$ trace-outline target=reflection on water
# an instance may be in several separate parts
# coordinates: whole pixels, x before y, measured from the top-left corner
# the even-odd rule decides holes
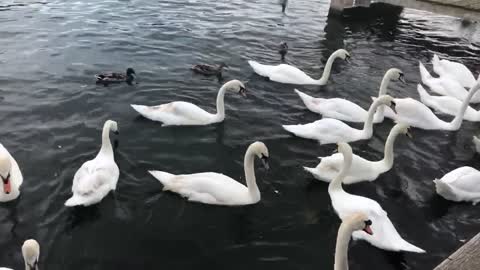
[[[316,157],[330,154],[334,145],[320,146],[315,142],[292,137],[279,125],[315,121],[318,116],[306,110],[291,86],[266,81],[253,73],[246,61],[250,59],[272,64],[279,63],[278,44],[284,40],[290,47],[284,61],[299,67],[314,77],[320,77],[327,58],[336,49],[345,47],[352,55],[352,63],[335,63],[327,86],[298,86],[299,90],[321,97],[345,97],[367,108],[386,70],[394,66],[404,71],[409,85],[391,84],[390,93],[396,97],[417,96],[418,60],[428,63],[433,53],[464,63],[475,72],[479,72],[479,28],[477,24],[465,25],[457,18],[377,3],[368,9],[350,9],[341,16],[330,14],[330,1],[223,1],[92,1],[5,1],[0,6],[0,87],[2,124],[1,141],[20,163],[25,179],[18,201],[0,205],[0,265],[21,269],[23,264],[19,248],[26,238],[35,237],[42,245],[41,269],[98,269],[139,268],[143,269],[208,267],[212,269],[275,269],[332,269],[333,253],[339,221],[332,209],[325,184],[318,182],[302,170],[301,165],[314,166],[318,161]],[[394,254],[376,249],[363,242],[353,242],[350,257],[351,269],[431,269],[466,239],[479,231],[478,210],[470,205],[447,202],[435,194],[432,180],[460,166],[480,167],[470,137],[478,132],[478,124],[466,122],[459,133],[414,130],[414,139],[398,138],[394,168],[374,182],[348,186],[347,191],[376,199],[386,211],[403,237],[428,251],[428,255]],[[146,172],[151,168],[180,173],[219,171],[244,182],[243,157],[246,147],[254,140],[264,140],[271,153],[271,171],[256,170],[263,200],[257,205],[236,208],[218,207],[189,203],[175,195],[161,191],[161,185]],[[249,98],[226,95],[226,122],[213,126],[160,128],[159,124],[140,118],[128,105],[132,103],[153,105],[175,100],[187,100],[213,111],[217,92],[222,83],[216,79],[193,74],[189,69],[193,64],[226,62],[230,68],[224,73],[224,80],[237,79],[248,81]],[[115,153],[121,174],[116,192],[106,197],[101,204],[84,209],[67,209],[62,205],[69,196],[73,175],[84,161],[93,157],[99,148],[101,128],[106,118],[118,121],[121,133]],[[354,151],[370,159],[380,159],[383,154],[383,143],[394,123],[386,121],[376,126],[372,140],[352,144]],[[140,83],[132,86],[125,84],[106,87],[95,85],[93,74],[104,71],[121,71],[130,66],[137,71]],[[358,15],[367,11],[367,18]]]

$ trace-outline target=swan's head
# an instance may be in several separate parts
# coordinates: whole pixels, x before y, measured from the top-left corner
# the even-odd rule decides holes
[[[223,87],[226,87],[226,90],[232,91],[236,92],[240,94],[244,97],[246,97],[246,90],[245,86],[241,81],[237,80],[232,80],[226,83],[225,83]]]
[[[381,105],[385,105],[391,107],[391,108],[395,113],[395,114],[397,113],[395,108],[396,104],[394,100],[394,98],[389,95],[382,95],[382,96],[375,100],[374,102],[376,102]]]
[[[269,165],[268,161],[269,157],[269,153],[268,149],[264,143],[262,142],[257,141],[257,142],[252,143],[249,148],[258,158],[260,158],[263,164],[266,169],[269,169]]]
[[[25,241],[22,247],[22,252],[24,259],[26,267],[26,269],[31,270],[38,270],[38,264],[40,253],[40,247],[37,241],[32,239]]]
[[[353,232],[354,231],[362,230],[369,234],[369,235],[373,235],[373,233],[370,227],[372,224],[372,222],[365,213],[355,213],[345,219],[344,223],[347,223]]]
[[[107,120],[105,123],[105,127],[108,127],[110,131],[111,131],[116,134],[119,134],[118,127],[118,125],[116,121],[111,120]]]
[[[410,132],[410,126],[408,124],[402,123],[397,123],[394,128],[398,130],[399,134],[405,134],[407,137],[412,138],[412,136]]]
[[[343,49],[338,49],[338,50],[334,52],[335,56],[344,60],[348,62],[349,62],[350,57],[351,57],[348,51],[347,51]]]
[[[3,192],[6,194],[10,194],[11,192],[11,181],[10,177],[11,167],[11,163],[10,156],[6,154],[2,154],[1,156],[0,154],[0,177],[2,181],[3,188]]]
[[[388,70],[386,75],[392,80],[398,80],[405,84],[406,84],[405,77],[404,79],[404,74],[400,69],[394,68],[392,68]]]

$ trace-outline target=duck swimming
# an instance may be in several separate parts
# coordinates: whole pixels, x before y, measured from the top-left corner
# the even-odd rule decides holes
[[[224,63],[223,62],[219,64],[221,65],[217,65],[201,64],[195,65],[191,68],[194,72],[205,75],[209,76],[214,75],[218,75],[216,76],[220,77],[222,76],[222,72],[224,67],[229,67]]]
[[[132,84],[133,80],[135,80],[136,76],[136,74],[133,68],[127,68],[126,73],[104,73],[95,75],[97,85],[98,84],[102,84],[107,85],[111,83],[118,83],[125,82],[130,85]]]
[[[279,51],[278,51],[281,56],[281,59],[284,60],[286,53],[287,55],[288,50],[288,46],[286,42],[281,42],[279,45]]]

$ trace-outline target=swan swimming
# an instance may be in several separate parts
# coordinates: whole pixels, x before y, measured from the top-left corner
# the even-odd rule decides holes
[[[22,254],[24,259],[25,265],[25,270],[39,270],[38,265],[39,260],[40,256],[40,247],[37,241],[32,239],[28,240],[26,240],[22,246]],[[12,270],[14,269],[8,268],[0,267],[0,270]]]
[[[435,179],[434,181],[436,189],[436,193],[448,200],[459,202],[464,201],[472,202],[473,205],[476,205],[480,200],[480,171],[471,167],[465,166],[456,169],[446,174],[440,179]]]
[[[399,134],[404,134],[411,138],[408,125],[400,123],[397,123],[391,130],[386,141],[384,149],[384,159],[377,161],[373,161],[367,160],[357,155],[353,155],[352,164],[348,173],[343,181],[343,184],[351,184],[366,181],[374,181],[382,174],[388,171],[393,167],[394,157],[393,148],[395,140]],[[321,157],[321,162],[314,168],[304,167],[304,169],[312,174],[317,179],[322,181],[329,182],[337,176],[343,166],[343,157],[341,153],[336,153],[327,157]]]
[[[268,162],[269,153],[267,148],[263,142],[254,142],[247,149],[244,159],[244,167],[247,186],[246,186],[227,176],[219,173],[209,172],[176,175],[161,171],[149,171],[153,176],[163,184],[163,190],[177,193],[191,201],[207,204],[222,205],[230,205],[228,206],[254,204],[260,201],[261,196],[256,181],[254,170],[254,162],[255,156],[261,159],[266,169],[268,169]]]
[[[335,59],[339,58],[348,61],[350,55],[345,49],[340,49],[331,54],[331,55],[328,59],[324,70],[321,78],[317,80],[312,78],[299,69],[293,66],[285,64],[275,65],[277,66],[259,64],[258,62],[250,60],[248,62],[249,64],[258,75],[265,77],[267,77],[272,81],[289,84],[308,85],[325,85],[328,81],[333,63]]]
[[[84,163],[77,171],[74,176],[72,188],[73,196],[65,202],[65,206],[69,207],[81,205],[86,206],[92,205],[100,202],[111,190],[115,190],[119,176],[119,169],[114,159],[114,154],[109,135],[110,131],[118,134],[118,129],[117,122],[108,119],[103,126],[102,137],[102,145],[100,150],[95,158]]]
[[[472,88],[475,83],[475,79],[474,76],[470,70],[464,65],[460,63],[443,59],[441,61],[435,53],[432,60],[433,69],[435,73],[442,77],[444,76],[448,77],[457,81],[464,87]]]
[[[216,102],[217,110],[217,114],[212,114],[189,102],[177,101],[165,104],[154,106],[148,106],[131,104],[132,108],[146,118],[155,121],[163,122],[162,126],[199,125],[206,125],[221,122],[225,119],[225,115],[224,96],[226,91],[230,91],[237,92],[245,97],[246,95],[246,89],[243,83],[237,80],[231,80],[223,85],[218,92]]]
[[[315,98],[295,89],[295,91],[299,96],[307,108],[311,111],[320,114],[324,117],[328,118],[332,118],[348,122],[365,122],[368,117],[368,112],[357,104],[342,98]],[[387,94],[387,88],[391,80],[398,80],[405,83],[403,72],[396,68],[390,68],[385,74],[382,80],[379,91],[378,97]],[[383,122],[384,118],[383,113],[384,109],[382,105],[374,115],[373,123],[378,123]]]
[[[353,233],[353,239],[362,239],[379,248],[392,251],[403,251],[420,253],[424,253],[424,250],[413,245],[406,241],[401,237],[388,217],[386,211],[375,201],[369,198],[348,193],[342,188],[342,181],[348,173],[352,162],[352,148],[346,143],[338,143],[338,151],[343,155],[344,159],[343,167],[334,180],[329,183],[328,190],[334,210],[341,219],[344,220],[353,213],[358,212],[364,212],[372,222],[373,236],[362,231],[357,231]]]
[[[4,146],[0,143],[0,177],[2,181],[2,187],[0,190],[0,202],[6,202],[14,200],[20,195],[20,187],[23,182],[23,177],[19,167],[15,160]]]

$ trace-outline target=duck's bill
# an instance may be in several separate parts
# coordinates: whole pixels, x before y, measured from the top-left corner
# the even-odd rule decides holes
[[[362,230],[365,231],[367,234],[372,235],[373,235],[373,232],[370,226],[368,225]]]

